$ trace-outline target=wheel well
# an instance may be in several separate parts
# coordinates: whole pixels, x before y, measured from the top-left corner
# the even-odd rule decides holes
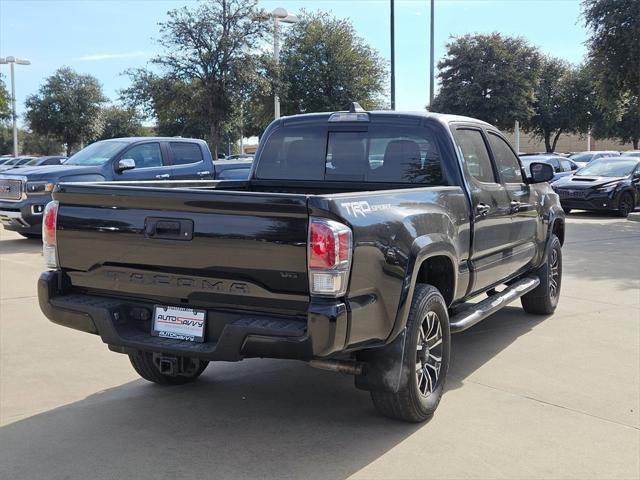
[[[455,284],[454,266],[449,257],[443,255],[431,257],[425,260],[420,266],[416,281],[418,283],[427,283],[437,288],[442,295],[447,305],[450,305],[453,300]]]
[[[564,222],[563,222],[559,220],[554,222],[552,231],[554,235],[556,235],[560,241],[561,245],[565,244],[564,243],[565,233],[565,229]]]

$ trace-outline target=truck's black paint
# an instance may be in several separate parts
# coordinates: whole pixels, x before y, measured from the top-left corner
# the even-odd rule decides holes
[[[32,193],[26,187],[28,182],[47,182],[55,184],[63,182],[78,182],[127,181],[132,182],[155,180],[244,179],[248,177],[252,160],[224,161],[214,161],[206,142],[194,139],[154,137],[134,137],[109,140],[104,142],[120,142],[124,144],[103,165],[56,165],[14,168],[0,175],[0,182],[5,179],[20,180],[22,197],[16,201],[4,199],[0,196],[0,221],[6,229],[16,231],[25,235],[36,236],[41,233],[42,214],[44,207],[51,199],[50,193]],[[117,164],[119,160],[126,157],[128,151],[137,146],[152,143],[160,144],[164,165],[158,166],[118,171]],[[194,144],[200,149],[203,160],[188,164],[176,165],[169,144]]]
[[[439,289],[450,308],[492,288],[518,279],[543,264],[552,232],[563,240],[564,216],[556,195],[546,183],[480,183],[471,176],[452,133],[459,127],[500,135],[491,125],[471,119],[441,115],[371,112],[370,124],[416,125],[436,131],[447,185],[425,187],[419,184],[287,181],[261,180],[255,177],[265,145],[276,130],[301,123],[327,129],[328,113],[278,119],[265,131],[249,181],[231,181],[128,184],[60,184],[52,196],[59,202],[58,229],[59,271],[46,273],[40,279],[39,297],[42,309],[52,321],[99,334],[112,349],[126,353],[141,350],[217,360],[232,360],[252,356],[310,359],[358,351],[375,363],[375,348],[401,343],[413,293],[417,283],[430,283]],[[353,230],[353,259],[347,295],[335,300],[310,296],[307,272],[307,229],[310,216],[337,220]],[[180,341],[159,340],[150,335],[149,312],[154,304],[187,305],[208,310],[206,341],[198,345]],[[145,235],[145,221],[157,217],[193,221],[191,241],[155,239]],[[343,129],[364,127],[348,123],[338,126]],[[477,209],[482,204],[490,205],[488,212]],[[371,379],[360,386],[372,389]],[[246,339],[238,344],[236,334]]]

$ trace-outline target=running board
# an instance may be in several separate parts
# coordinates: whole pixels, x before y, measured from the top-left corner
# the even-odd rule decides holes
[[[450,333],[457,333],[465,330],[478,323],[499,310],[508,304],[536,288],[540,283],[539,277],[525,277],[508,287],[500,293],[497,293],[478,303],[473,305],[466,309],[455,314],[450,320]]]

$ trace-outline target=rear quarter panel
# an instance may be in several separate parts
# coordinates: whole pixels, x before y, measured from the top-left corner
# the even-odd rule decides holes
[[[327,216],[327,212],[338,220],[349,225],[353,229],[354,245],[352,269],[348,293],[348,306],[351,312],[348,338],[350,347],[386,341],[402,328],[405,323],[415,279],[421,262],[429,256],[439,254],[447,255],[451,259],[457,273],[460,264],[466,264],[470,241],[470,231],[468,201],[461,187],[429,187],[397,190],[343,194],[310,198],[310,214],[316,216]],[[466,287],[462,281],[461,289],[465,291]]]

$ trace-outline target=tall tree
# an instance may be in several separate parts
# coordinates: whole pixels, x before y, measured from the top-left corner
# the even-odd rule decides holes
[[[335,18],[326,13],[313,13],[303,12],[301,22],[290,27],[285,39],[281,53],[281,80],[283,85],[282,102],[282,113],[289,114],[323,111],[332,111],[344,109],[352,102],[357,101],[366,109],[379,108],[382,104],[387,75],[386,65],[378,53],[356,34],[354,27],[349,21]]]
[[[168,12],[168,20],[160,24],[160,37],[158,41],[165,51],[151,62],[161,67],[169,77],[184,81],[188,85],[194,84],[196,91],[200,94],[211,145],[216,151],[222,136],[224,125],[234,115],[239,95],[250,76],[253,66],[253,51],[257,48],[266,30],[265,15],[256,8],[257,0],[205,0],[192,7],[185,7]]]
[[[102,104],[108,100],[103,96],[101,84],[94,76],[80,74],[67,67],[61,67],[51,77],[47,78],[37,94],[29,96],[26,100],[26,119],[33,132],[43,135],[53,135],[61,139],[66,145],[67,155],[74,146],[96,138],[102,128],[100,114]]]
[[[166,136],[180,136],[198,138],[204,138],[208,136],[209,129],[206,114],[207,109],[203,98],[204,94],[200,82],[183,80],[169,75],[159,75],[144,69],[136,69],[127,72],[132,82],[130,86],[120,92],[121,101],[130,108],[138,109],[146,117],[156,121],[158,134]]]
[[[623,142],[631,142],[636,150],[639,146],[640,140],[640,70],[637,59],[640,42],[640,9],[637,0],[583,0],[583,10],[586,26],[592,31],[588,42],[589,58],[598,95],[599,114],[594,123],[594,136],[611,136],[619,138]]]
[[[523,122],[523,128],[544,140],[547,152],[553,152],[561,133],[586,133],[589,128],[593,106],[593,86],[588,73],[584,69],[574,67],[559,59],[551,57],[545,57],[542,61],[539,77],[535,90],[532,105],[532,116]]]
[[[438,63],[440,90],[435,98],[430,110],[439,112],[465,115],[478,118],[504,129],[512,129],[516,120],[524,121],[532,115],[532,103],[541,60],[541,56],[537,49],[529,45],[524,39],[504,36],[498,33],[487,34],[467,35],[455,39],[447,45],[447,52],[444,58]]]
[[[135,109],[131,108],[125,108],[117,106],[110,106],[103,109],[101,113],[103,128],[97,140],[125,137],[144,136],[144,130],[139,116]]]

